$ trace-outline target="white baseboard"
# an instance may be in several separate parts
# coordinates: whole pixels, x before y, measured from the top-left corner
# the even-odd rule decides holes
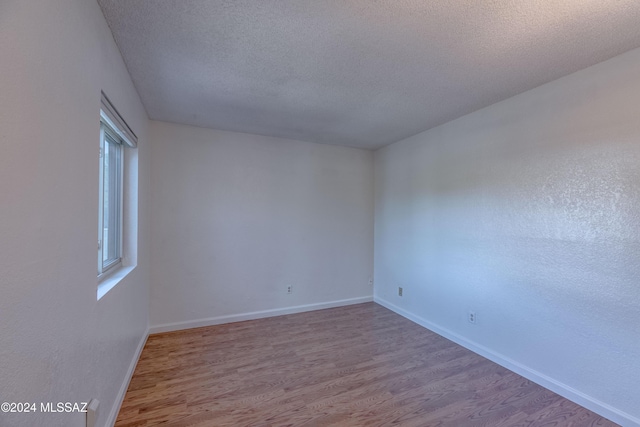
[[[377,296],[373,300],[379,304],[416,323],[508,369],[580,405],[614,422],[626,427],[640,427],[640,419],[617,409],[605,403],[591,397],[569,386],[489,349],[449,330],[411,313]]]
[[[132,377],[141,354],[149,335],[149,330],[147,330],[141,339],[129,366],[128,370],[108,417],[105,426],[110,427],[114,426],[120,409]]]
[[[374,301],[372,296],[348,299],[319,303],[259,311],[229,315],[208,318],[195,320],[170,323],[153,326],[149,329],[151,334],[215,325],[277,316],[337,307],[363,303]]]

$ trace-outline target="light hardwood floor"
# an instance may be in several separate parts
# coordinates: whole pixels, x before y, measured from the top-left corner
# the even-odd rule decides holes
[[[617,425],[429,331],[374,303],[352,306],[154,335],[150,335],[134,374],[117,420],[116,427],[151,426],[160,424],[167,427],[254,426],[448,426],[455,427],[478,426],[502,427],[511,426],[614,426]]]

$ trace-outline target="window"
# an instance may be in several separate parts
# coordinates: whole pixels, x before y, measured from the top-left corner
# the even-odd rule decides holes
[[[115,132],[105,121],[101,121],[100,137],[99,210],[98,275],[106,273],[110,270],[121,265],[122,257],[122,194],[123,148],[118,139],[114,136]]]
[[[125,147],[136,147],[137,138],[107,98],[103,92],[102,97],[102,106],[100,114],[99,185],[98,245],[98,277],[102,278],[121,267],[123,262],[123,208]]]

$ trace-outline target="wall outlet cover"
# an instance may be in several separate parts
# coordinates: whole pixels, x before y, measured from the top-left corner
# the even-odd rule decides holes
[[[477,320],[477,316],[475,312],[473,311],[469,311],[468,314],[468,319],[469,323],[476,324]]]

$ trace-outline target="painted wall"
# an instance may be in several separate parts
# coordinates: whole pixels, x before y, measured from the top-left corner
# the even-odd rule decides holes
[[[105,425],[139,344],[148,328],[149,228],[147,221],[149,189],[148,120],[97,3],[83,0],[36,1],[3,0],[0,4],[0,136],[0,291],[0,402],[85,402],[94,397],[101,401],[98,426]],[[101,88],[106,92],[140,138],[139,150],[129,158],[132,162],[137,154],[139,171],[138,267],[99,302],[96,297],[99,113]],[[38,414],[0,414],[0,426],[85,426],[85,414]]]
[[[375,298],[424,324],[532,372],[548,377],[562,387],[572,387],[595,407],[611,405],[622,419],[640,418],[640,392],[637,386],[640,368],[640,148],[640,50],[635,50],[379,150],[375,155]],[[469,310],[477,314],[477,324],[466,321]],[[397,296],[397,286],[404,287],[404,297]]]
[[[365,150],[310,143],[157,122],[151,122],[152,212],[151,216],[152,256],[151,326],[188,322],[174,327],[193,326],[194,321],[225,316],[234,321],[243,314],[373,296],[369,282],[373,269],[373,153]],[[285,288],[293,285],[293,294],[287,294]]]

